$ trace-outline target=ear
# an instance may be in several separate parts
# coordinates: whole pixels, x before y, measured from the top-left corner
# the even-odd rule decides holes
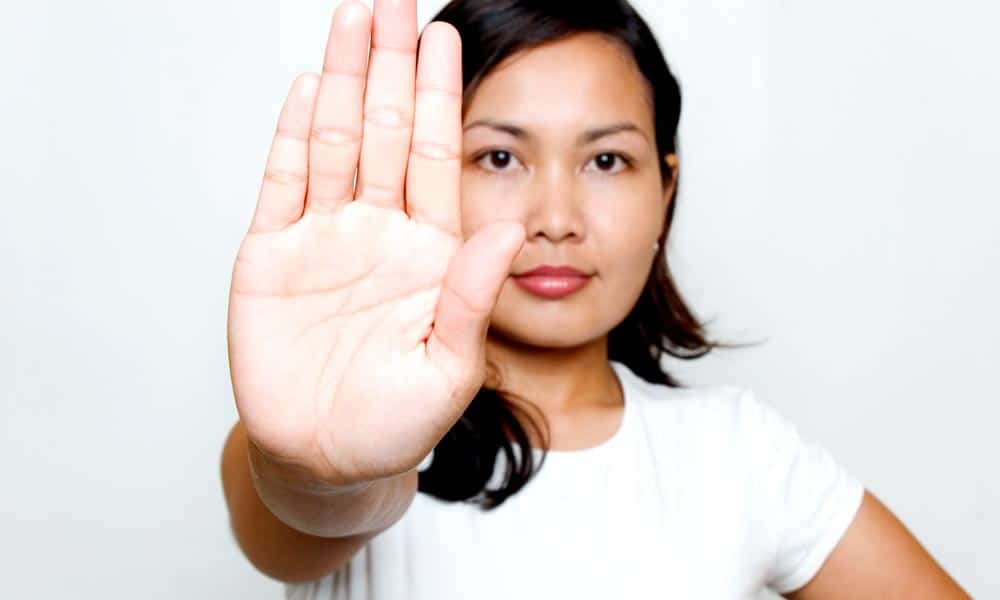
[[[679,170],[679,162],[676,153],[671,153],[663,156],[664,164],[661,164],[661,169],[670,168],[671,179],[665,187],[661,198],[662,202],[663,218],[664,218],[663,227],[666,227],[665,219],[670,207],[670,203],[677,185]],[[665,230],[662,230],[658,239],[662,239],[665,234]]]
[[[669,167],[672,175],[671,180],[664,190],[663,201],[665,205],[669,202],[673,195],[677,184],[679,171],[679,161],[676,153],[671,153],[664,156],[664,161]]]

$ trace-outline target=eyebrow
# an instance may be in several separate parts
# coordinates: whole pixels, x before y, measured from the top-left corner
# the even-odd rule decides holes
[[[631,131],[639,134],[648,141],[646,134],[632,122],[623,122],[585,131],[578,136],[578,144],[590,143],[607,136],[622,132]],[[520,139],[530,140],[535,139],[533,135],[523,128],[511,123],[488,119],[481,119],[471,123],[464,127],[463,131],[478,127],[485,127],[505,133]]]

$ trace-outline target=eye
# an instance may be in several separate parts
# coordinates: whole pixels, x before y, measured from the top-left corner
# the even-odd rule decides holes
[[[629,167],[632,163],[630,159],[619,153],[607,152],[596,155],[593,161],[597,166],[599,171],[607,173],[615,173],[620,171],[613,170],[616,163],[616,159],[625,167]]]
[[[513,154],[504,150],[491,150],[479,155],[476,159],[476,163],[483,167],[488,171],[499,172],[503,172],[513,170],[506,167],[517,161]]]

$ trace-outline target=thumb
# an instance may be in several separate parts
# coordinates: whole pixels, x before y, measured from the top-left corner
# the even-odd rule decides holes
[[[501,221],[485,226],[469,238],[454,256],[445,277],[436,310],[434,326],[427,343],[428,358],[447,373],[451,381],[459,385],[470,382],[483,357],[486,336],[491,316],[503,285],[509,275],[511,265],[522,247],[525,237],[524,227],[516,221]]]

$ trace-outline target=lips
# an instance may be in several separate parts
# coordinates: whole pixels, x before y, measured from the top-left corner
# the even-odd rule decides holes
[[[513,277],[518,286],[536,296],[547,299],[559,299],[568,296],[586,286],[592,277],[574,268],[566,266],[555,267],[545,265]]]
[[[517,276],[551,276],[562,277],[573,276],[582,277],[587,276],[587,274],[572,267],[568,266],[557,266],[543,265]]]

